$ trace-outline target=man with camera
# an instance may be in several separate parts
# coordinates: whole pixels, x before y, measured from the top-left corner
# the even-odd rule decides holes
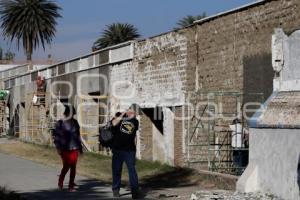
[[[136,118],[136,114],[133,108],[129,108],[126,112],[123,112],[120,116],[116,117],[112,120],[113,132],[112,151],[113,155],[112,160],[112,169],[113,181],[112,188],[114,197],[120,197],[120,192],[119,194],[121,184],[122,166],[124,161],[126,164],[128,169],[130,185],[133,199],[138,199],[138,178],[135,166],[136,158],[136,133],[139,128],[139,123]]]

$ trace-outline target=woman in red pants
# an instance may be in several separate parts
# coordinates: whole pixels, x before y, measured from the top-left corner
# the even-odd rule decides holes
[[[80,127],[76,119],[73,118],[76,109],[72,106],[65,106],[64,119],[58,121],[55,126],[54,137],[54,143],[56,147],[58,154],[62,157],[63,166],[58,182],[58,187],[63,190],[63,185],[66,173],[70,170],[69,191],[74,191],[75,182],[74,182],[76,174],[76,166],[79,153],[82,153],[82,146],[80,134]]]

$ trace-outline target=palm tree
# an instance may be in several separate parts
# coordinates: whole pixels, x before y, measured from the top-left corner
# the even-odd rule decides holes
[[[45,51],[45,44],[50,44],[55,35],[57,22],[56,23],[56,19],[62,16],[57,12],[61,9],[57,4],[49,0],[0,0],[0,13],[1,27],[3,30],[3,36],[11,41],[16,40],[18,50],[21,44],[22,45],[27,57],[27,61],[31,61],[32,57],[33,50],[39,47],[40,43]]]
[[[102,33],[101,37],[94,42],[93,46],[93,50],[97,50],[128,41],[133,40],[140,37],[140,34],[138,33],[138,29],[133,25],[125,23],[112,23],[114,24],[107,25],[105,30]]]
[[[188,27],[189,26],[193,24],[195,20],[196,21],[204,18],[207,16],[205,12],[200,15],[192,16],[193,15],[188,15],[184,17],[180,20],[177,23],[178,27],[175,28],[175,29]]]
[[[9,61],[13,61],[15,57],[15,53],[14,53],[9,50],[5,53],[5,60]]]

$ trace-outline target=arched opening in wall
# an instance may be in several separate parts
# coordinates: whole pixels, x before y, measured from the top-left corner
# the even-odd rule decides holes
[[[24,102],[20,102],[18,111],[19,119],[19,131],[18,129],[19,134],[19,138],[24,138],[24,137],[26,133],[26,116],[25,112],[26,114],[25,107],[26,103],[23,101]]]
[[[7,134],[7,130],[9,127],[9,105],[7,105],[6,100],[0,98],[0,137],[1,135],[5,135]]]
[[[14,114],[13,118],[14,126],[13,134],[15,137],[19,137],[20,135],[20,105],[18,104],[14,110]]]
[[[9,95],[8,98],[6,106],[7,106],[7,111],[6,109],[7,117],[7,135],[12,136],[14,136],[15,132],[14,132],[15,116],[15,108],[14,108],[12,95]]]

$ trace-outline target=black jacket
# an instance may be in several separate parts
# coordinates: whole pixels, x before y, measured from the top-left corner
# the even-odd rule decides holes
[[[80,134],[80,127],[76,119],[70,119],[68,120],[60,120],[56,123],[54,133],[54,143],[57,149],[64,151],[77,150],[82,151],[82,146]]]

